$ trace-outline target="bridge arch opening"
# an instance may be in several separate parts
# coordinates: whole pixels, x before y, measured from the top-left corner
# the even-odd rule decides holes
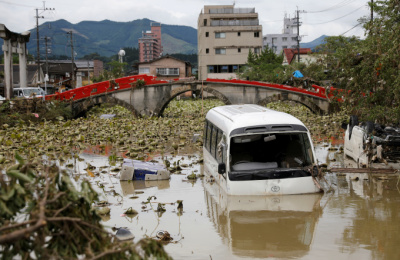
[[[309,110],[314,114],[321,115],[325,113],[316,105],[316,104],[311,101],[310,100],[297,97],[298,96],[294,97],[288,96],[283,98],[282,96],[274,96],[272,97],[268,97],[262,100],[257,103],[258,105],[265,106],[269,104],[273,104],[275,102],[293,102],[295,103],[303,106]]]
[[[194,89],[184,89],[177,91],[164,103],[160,105],[160,109],[158,113],[158,116],[163,116],[165,111],[169,105],[173,100],[177,100],[182,98],[186,98],[201,101],[202,98],[213,99],[215,99],[221,102],[221,105],[230,105],[231,103],[227,97],[218,91],[212,88],[205,86],[204,86],[202,90],[197,88],[193,90]],[[181,94],[186,94],[184,95]]]
[[[93,98],[87,99],[82,100],[74,102],[73,105],[72,110],[74,118],[86,116],[88,111],[97,106],[99,106],[103,104],[109,104],[110,106],[114,106],[118,105],[123,107],[132,112],[133,114],[138,115],[138,114],[134,107],[128,103],[122,100],[113,97],[109,95],[100,95]]]

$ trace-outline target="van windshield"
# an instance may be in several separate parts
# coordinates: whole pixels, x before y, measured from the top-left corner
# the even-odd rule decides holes
[[[28,96],[30,97],[34,95],[38,96],[41,95],[42,95],[42,91],[39,89],[33,88],[31,89],[23,89],[24,96]]]
[[[272,179],[276,179],[311,176],[311,171],[307,169],[311,168],[313,161],[313,155],[310,141],[307,134],[298,132],[294,133],[288,133],[276,133],[244,135],[232,137],[230,143],[230,169],[229,178],[232,180],[249,180]]]

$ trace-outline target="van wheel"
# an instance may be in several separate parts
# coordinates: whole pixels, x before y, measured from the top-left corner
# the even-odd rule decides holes
[[[349,126],[349,139],[351,139],[351,138],[353,127],[359,124],[358,119],[359,118],[355,115],[351,115],[350,117]]]
[[[367,121],[366,124],[366,128],[367,134],[371,134],[373,132],[374,128],[374,123],[370,121]]]

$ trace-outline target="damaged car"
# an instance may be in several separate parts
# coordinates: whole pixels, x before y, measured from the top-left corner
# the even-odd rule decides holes
[[[345,129],[344,148],[344,152],[345,156],[349,157],[355,161],[359,167],[369,167],[373,163],[383,163],[386,165],[393,163],[397,163],[400,159],[400,127],[387,126],[369,121],[362,123],[360,123],[357,116],[351,115],[348,125],[347,123],[342,124],[342,128]]]

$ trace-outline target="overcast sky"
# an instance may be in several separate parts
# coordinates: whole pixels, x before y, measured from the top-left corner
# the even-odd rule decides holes
[[[48,8],[55,8],[55,11],[39,11],[40,16],[45,16],[39,20],[39,24],[49,21],[64,19],[74,24],[86,20],[95,21],[108,20],[124,22],[145,18],[170,25],[186,25],[197,29],[197,19],[204,5],[229,5],[235,3],[235,7],[239,8],[254,7],[259,16],[259,20],[263,28],[263,34],[281,33],[283,28],[283,19],[285,15],[295,18],[295,12],[297,8],[301,11],[300,16],[301,25],[300,33],[303,37],[301,42],[309,42],[324,34],[330,36],[343,34],[347,36],[355,35],[364,38],[364,31],[361,26],[356,26],[359,18],[371,16],[368,6],[369,0],[335,0],[327,1],[305,0],[282,0],[278,1],[266,0],[172,0],[110,0],[106,1],[100,0],[47,0],[44,5]],[[13,32],[22,32],[32,29],[36,26],[35,8],[43,9],[43,1],[35,0],[0,0],[0,22]]]

